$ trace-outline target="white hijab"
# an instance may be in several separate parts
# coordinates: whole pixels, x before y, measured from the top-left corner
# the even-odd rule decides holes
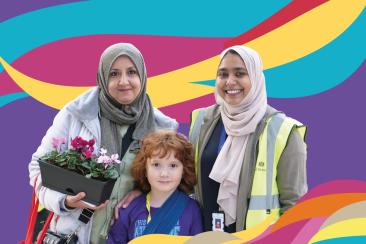
[[[209,177],[220,184],[217,200],[217,202],[225,214],[225,225],[228,226],[236,221],[236,209],[239,184],[239,178],[248,139],[250,134],[254,132],[258,124],[263,117],[267,107],[267,98],[265,86],[265,78],[262,69],[262,62],[258,53],[252,49],[244,46],[233,46],[221,52],[221,62],[229,50],[234,50],[243,60],[246,67],[251,84],[251,88],[249,92],[239,104],[234,106],[226,103],[217,91],[217,85],[215,91],[215,96],[216,102],[220,107],[221,116],[226,132],[228,136],[214,164]]]

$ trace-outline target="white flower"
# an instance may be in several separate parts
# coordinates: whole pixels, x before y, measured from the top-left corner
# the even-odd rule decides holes
[[[106,169],[109,165],[117,164],[120,164],[121,162],[122,161],[118,160],[118,154],[114,154],[110,156],[106,155],[107,151],[106,149],[101,148],[100,153],[102,154],[98,157],[97,162],[99,163],[103,163]]]
[[[122,162],[119,160],[118,161],[118,156],[119,158],[118,154],[113,154],[112,156],[111,154],[111,159],[113,162],[118,164]]]
[[[107,151],[106,149],[102,148],[100,150],[100,154],[102,155],[106,155]]]

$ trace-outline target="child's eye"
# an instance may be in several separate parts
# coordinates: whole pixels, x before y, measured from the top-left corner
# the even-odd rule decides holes
[[[155,167],[159,167],[159,163],[153,163],[152,166]]]
[[[172,168],[176,168],[180,166],[176,163],[171,163],[170,166]]]

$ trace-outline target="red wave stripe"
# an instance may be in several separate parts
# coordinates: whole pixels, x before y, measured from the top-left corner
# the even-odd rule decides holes
[[[232,39],[225,42],[225,47],[229,47],[235,45],[241,45],[261,36],[279,27],[301,15],[328,1],[326,0],[298,0],[292,2],[261,23],[257,25],[253,28],[237,37]]]
[[[308,200],[297,204],[293,207],[284,213],[281,217],[273,226],[272,231],[276,231],[290,224],[307,219],[318,217],[324,217],[329,216],[336,211],[350,204],[357,202],[366,200],[366,193],[345,193],[343,194],[335,194],[317,197]]]

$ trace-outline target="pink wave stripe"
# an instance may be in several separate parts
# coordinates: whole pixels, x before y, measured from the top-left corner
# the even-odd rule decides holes
[[[297,234],[292,243],[309,243],[310,239],[316,234],[326,219],[327,218],[322,217],[318,217],[320,218],[314,218],[309,220],[304,226]]]
[[[338,180],[327,182],[313,188],[298,201],[297,203],[299,203],[309,199],[321,196],[332,194],[347,193],[351,193],[366,192],[366,181],[354,180],[350,179],[348,180]]]
[[[195,109],[209,106],[215,103],[214,95],[213,94],[209,94],[204,96],[190,100],[180,103],[161,108],[160,109],[162,112],[176,119],[178,122],[183,123],[189,123],[190,121],[190,113]]]
[[[255,238],[245,243],[260,243],[260,240],[271,234],[272,230],[271,226],[269,226],[265,231]]]
[[[65,39],[52,42],[32,50],[14,61],[11,65],[23,73],[34,78],[51,83],[57,84],[77,86],[90,86],[95,85],[96,73],[100,56],[104,49],[110,45],[119,42],[128,42],[132,43],[141,50],[146,63],[148,76],[153,76],[170,71],[175,70],[211,57],[221,52],[224,48],[224,43],[231,38],[207,38],[185,37],[133,35],[93,35]],[[11,93],[23,91],[3,71],[0,75],[0,96]]]
[[[306,225],[309,220],[304,220],[286,226],[274,232],[270,233],[262,238],[256,239],[248,242],[246,243],[257,244],[269,244],[278,243],[274,240],[281,240],[280,243],[293,243],[294,238],[296,237],[296,233],[299,233],[304,226]]]

